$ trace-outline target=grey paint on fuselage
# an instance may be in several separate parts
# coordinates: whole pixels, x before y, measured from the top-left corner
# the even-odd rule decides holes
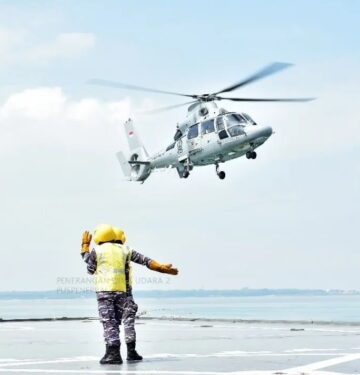
[[[130,180],[144,182],[154,169],[167,168],[177,168],[180,177],[187,177],[190,170],[197,166],[203,166],[212,164],[217,166],[217,173],[219,164],[242,156],[248,152],[252,152],[266,141],[272,134],[272,127],[258,125],[246,114],[231,112],[217,106],[215,102],[197,102],[189,107],[186,119],[183,123],[178,124],[174,142],[164,150],[149,156],[141,142],[131,120],[125,122],[125,129],[131,154],[127,159],[121,151],[117,155],[124,173]],[[128,167],[130,165],[130,173]]]
[[[226,138],[222,140],[219,139],[218,132],[214,132],[209,134],[200,135],[194,140],[188,140],[186,135],[182,136],[175,144],[174,148],[167,151],[165,150],[154,155],[149,160],[152,168],[165,168],[170,166],[175,167],[179,166],[183,160],[188,157],[194,166],[199,166],[213,164],[230,160],[244,155],[248,151],[253,150],[260,146],[269,138],[273,130],[269,127],[255,125],[249,125],[244,128],[245,134]]]
[[[198,123],[200,128],[202,122],[212,119],[216,122],[217,116],[226,116],[234,112],[227,112],[222,109],[214,108],[214,103],[210,103],[210,107],[211,115],[197,117],[193,114],[187,115],[191,118],[178,127],[186,131],[183,136],[175,142],[175,146],[169,150],[164,150],[150,157],[149,159],[152,168],[163,168],[170,167],[181,168],[184,160],[189,159],[190,163],[195,166],[201,166],[219,163],[228,161],[244,155],[246,152],[254,150],[265,142],[272,135],[272,128],[268,126],[254,125],[248,121],[242,125],[245,134],[234,136],[228,134],[228,138],[220,139],[219,132],[215,123],[215,131],[206,134],[202,134],[199,128],[199,136],[192,139],[188,139],[188,132],[190,127]]]

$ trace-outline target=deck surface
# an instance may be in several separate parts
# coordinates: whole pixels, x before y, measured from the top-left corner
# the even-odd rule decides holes
[[[343,374],[360,374],[360,327],[322,325],[229,323],[219,322],[183,322],[156,320],[137,321],[138,350],[144,357],[144,362],[114,366],[101,366],[98,362],[104,351],[101,324],[96,321],[68,321],[0,323],[0,373],[11,374],[172,374],[204,375],[209,374],[326,374],[332,373]],[[124,345],[121,353],[126,357]]]

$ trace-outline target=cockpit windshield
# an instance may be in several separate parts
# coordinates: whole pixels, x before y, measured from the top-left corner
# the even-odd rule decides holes
[[[231,137],[237,137],[235,136],[245,135],[244,126],[238,125],[236,125],[229,128],[228,129],[228,133],[229,133]]]
[[[244,135],[245,133],[244,129],[247,122],[245,118],[239,114],[230,114],[225,116],[228,132],[232,138],[237,136]]]
[[[257,124],[248,114],[244,113],[242,113],[242,115],[247,121],[253,125],[257,125]]]
[[[228,127],[230,127],[236,125],[242,124],[246,124],[246,119],[242,116],[239,114],[235,114],[237,113],[233,114],[226,115],[226,122]]]

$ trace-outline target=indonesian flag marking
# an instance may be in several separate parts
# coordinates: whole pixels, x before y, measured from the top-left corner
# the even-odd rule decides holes
[[[127,134],[131,137],[135,134],[133,133],[135,132],[131,131]]]

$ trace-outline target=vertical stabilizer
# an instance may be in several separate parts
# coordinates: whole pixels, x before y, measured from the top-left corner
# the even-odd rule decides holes
[[[129,159],[126,159],[124,155],[121,151],[116,154],[119,161],[124,174],[126,177],[133,181],[137,181],[144,182],[150,175],[152,170],[150,160],[148,162],[149,156],[144,146],[141,141],[139,136],[135,128],[131,119],[129,119],[124,125],[127,139],[130,151]]]
[[[124,123],[126,135],[128,142],[129,148],[131,152],[135,152],[139,150],[141,148],[144,154],[142,155],[147,157],[146,158],[147,160],[148,154],[135,128],[131,119]]]

